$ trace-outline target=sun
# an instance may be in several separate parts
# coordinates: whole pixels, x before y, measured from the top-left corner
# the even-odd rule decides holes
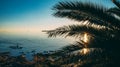
[[[80,52],[80,53],[85,54],[89,53],[91,51],[87,48],[83,48]]]
[[[83,41],[86,43],[88,43],[88,34],[86,32],[83,36]]]

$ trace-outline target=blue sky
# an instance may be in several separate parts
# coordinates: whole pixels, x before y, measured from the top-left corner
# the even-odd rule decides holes
[[[52,7],[57,3],[60,1],[70,1],[70,0],[0,0],[0,5],[1,3],[0,8],[0,32],[3,33],[1,32],[8,33],[25,33],[40,34],[41,32],[41,30],[49,29],[53,29],[60,26],[70,24],[71,24],[75,21],[73,21],[66,19],[61,18],[57,18],[53,16],[52,15],[53,12]],[[100,4],[105,5],[107,7],[111,7],[115,5],[109,0],[77,0],[80,1],[84,1],[82,2],[89,1]],[[71,1],[75,1],[76,0],[72,0]]]

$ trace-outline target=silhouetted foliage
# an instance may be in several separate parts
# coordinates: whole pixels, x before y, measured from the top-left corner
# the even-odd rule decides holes
[[[120,60],[119,55],[120,57],[120,52],[119,54],[120,48],[119,50],[120,46],[120,2],[116,0],[112,0],[112,2],[117,6],[113,8],[109,8],[109,9],[103,6],[92,3],[84,3],[79,1],[75,2],[76,1],[67,2],[69,1],[64,2],[60,2],[53,7],[53,10],[55,10],[55,12],[53,15],[57,17],[60,17],[72,19],[78,21],[79,21],[80,24],[76,25],[72,25],[60,27],[54,30],[52,30],[46,31],[49,37],[53,37],[60,36],[68,37],[69,36],[77,38],[79,41],[73,45],[67,46],[62,49],[64,52],[64,54],[73,54],[69,57],[68,61],[71,61],[67,64],[73,63],[73,62],[79,66],[77,67],[116,67],[120,66],[119,64]],[[81,39],[86,32],[90,37],[89,39],[92,40],[88,43],[86,43],[82,40]],[[83,53],[81,52],[84,48],[86,50],[85,48],[89,49],[87,54],[83,55]],[[78,51],[78,55],[73,55],[74,54],[74,51]],[[76,44],[77,46],[79,48],[76,48]],[[80,62],[77,61],[80,60]],[[81,50],[79,51],[77,50]],[[64,62],[66,62],[65,60]],[[74,60],[75,59],[77,60]]]

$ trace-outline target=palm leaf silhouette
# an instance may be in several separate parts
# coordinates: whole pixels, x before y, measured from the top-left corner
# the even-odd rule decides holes
[[[88,2],[89,3],[84,3],[79,1],[77,2],[73,1],[69,2],[68,1],[64,2],[60,2],[53,7],[53,10],[55,10],[54,16],[59,17],[68,18],[74,20],[79,21],[80,24],[75,25],[71,25],[60,27],[57,28],[53,30],[45,31],[48,35],[50,37],[62,36],[65,37],[74,37],[78,39],[79,41],[76,42],[75,45],[72,45],[64,47],[62,50],[66,51],[68,53],[75,51],[80,49],[81,50],[85,48],[89,48],[91,51],[90,53],[86,55],[82,55],[82,54],[73,56],[68,59],[67,60],[71,61],[68,63],[72,63],[74,62],[79,64],[80,63],[81,63],[80,67],[109,67],[113,65],[115,66],[119,65],[119,60],[120,60],[119,56],[120,56],[119,50],[120,46],[119,43],[120,45],[120,2],[116,0],[112,0],[112,2],[117,6],[109,9],[103,6]],[[86,33],[90,36],[92,41],[86,46],[86,42],[85,44],[81,39],[83,36],[81,35],[85,34]],[[81,59],[82,61],[78,63],[78,60]],[[76,59],[72,61],[71,60],[71,59]],[[87,23],[85,22],[88,21]],[[75,47],[77,46],[78,48]],[[66,62],[68,61],[63,61]],[[63,52],[62,54],[64,54]],[[106,62],[103,62],[104,61]]]
[[[57,11],[53,14],[56,16],[61,17],[66,17],[72,19],[81,21],[82,19],[82,21],[87,20],[91,21],[92,24],[92,22],[96,24],[98,23],[109,27],[110,25],[110,27],[114,26],[114,25],[119,27],[119,23],[117,22],[120,22],[120,20],[117,19],[113,16],[108,13],[107,12],[108,9],[104,7],[91,3],[87,3],[77,2],[59,2],[56,6],[55,4],[54,10],[55,10]]]

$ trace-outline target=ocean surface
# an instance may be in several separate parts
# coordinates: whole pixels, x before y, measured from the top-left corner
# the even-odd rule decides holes
[[[10,55],[13,56],[17,56],[24,52],[26,54],[27,58],[27,59],[32,60],[32,51],[34,51],[36,53],[45,52],[43,51],[48,51],[52,50],[52,51],[61,49],[63,47],[72,43],[71,42],[69,39],[67,39],[59,37],[53,38],[49,38],[45,35],[46,36],[41,35],[37,36],[30,36],[16,35],[0,34],[0,52],[10,52]],[[21,49],[13,49],[9,47],[12,46],[16,46],[19,45],[19,47],[24,47]]]

